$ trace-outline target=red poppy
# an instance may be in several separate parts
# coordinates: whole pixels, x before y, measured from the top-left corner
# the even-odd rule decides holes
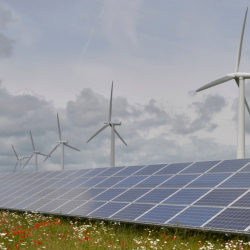
[[[167,239],[168,239],[168,236],[164,237]]]
[[[113,242],[110,242],[110,244],[113,244]]]
[[[173,238],[174,242],[176,239],[177,238]]]

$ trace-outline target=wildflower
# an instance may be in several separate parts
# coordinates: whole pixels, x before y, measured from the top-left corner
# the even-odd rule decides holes
[[[167,239],[168,239],[168,236],[164,237]]]

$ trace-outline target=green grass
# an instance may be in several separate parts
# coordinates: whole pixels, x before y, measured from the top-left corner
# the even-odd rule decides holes
[[[236,237],[229,240],[224,238],[224,234],[213,234],[201,232],[187,231],[184,236],[182,230],[172,229],[165,229],[158,227],[137,226],[136,228],[132,225],[109,222],[98,222],[94,220],[81,220],[77,218],[70,218],[50,216],[37,213],[21,213],[5,211],[0,211],[1,220],[0,223],[0,249],[58,249],[62,250],[67,249],[156,249],[244,249],[250,249],[250,243],[246,242],[243,237]]]

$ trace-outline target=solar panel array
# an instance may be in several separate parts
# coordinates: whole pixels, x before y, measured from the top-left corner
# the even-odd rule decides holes
[[[174,225],[190,228],[199,228],[224,231],[250,232],[250,159],[233,160],[215,161],[188,163],[181,163],[135,166],[57,171],[53,171],[30,173],[18,173],[0,174],[0,208],[5,209],[32,211],[86,217],[98,218],[143,223],[160,224],[169,226]]]

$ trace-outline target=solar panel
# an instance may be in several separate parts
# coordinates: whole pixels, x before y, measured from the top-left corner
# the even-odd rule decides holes
[[[192,226],[201,227],[205,222],[209,220],[218,213],[222,210],[222,208],[212,207],[196,207],[192,206],[194,207],[189,207],[184,211],[178,215],[173,218],[173,219],[168,222],[171,224],[175,224],[187,226]]]
[[[50,171],[39,173],[22,173],[0,174],[0,185],[1,189],[0,200],[0,207],[4,209],[14,209],[28,211],[36,211],[76,216],[92,217],[141,223],[160,224],[168,226],[175,225],[192,228],[222,231],[250,232],[250,159],[240,159],[238,160],[210,161],[206,162],[170,163],[162,164],[105,168],[86,169],[62,171]]]
[[[171,218],[177,213],[184,209],[186,207],[184,206],[174,206],[162,205],[158,205],[148,212],[147,212],[142,216],[138,218],[137,217],[137,221],[153,222],[160,223],[164,223]]]

